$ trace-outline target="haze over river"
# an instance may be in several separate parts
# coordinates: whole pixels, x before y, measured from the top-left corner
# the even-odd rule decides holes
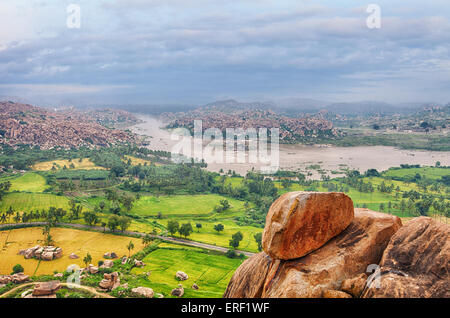
[[[313,165],[320,165],[321,169],[329,171],[338,171],[345,168],[356,169],[364,173],[367,169],[374,168],[381,171],[404,164],[434,165],[436,161],[440,161],[441,165],[450,166],[450,152],[444,152],[398,149],[393,147],[383,146],[369,146],[347,147],[323,146],[319,145],[309,146],[297,144],[279,144],[279,161],[280,169],[287,170],[299,170],[305,172],[306,167]],[[144,122],[131,127],[130,130],[140,135],[151,136],[149,149],[171,151],[173,146],[177,144],[178,140],[171,140],[171,133],[160,128],[164,125],[159,119],[145,115],[136,115]],[[208,163],[208,170],[218,172],[221,168],[225,171],[231,169],[242,175],[253,168],[258,169],[263,165],[245,162],[247,163]],[[316,178],[319,177],[318,171],[309,170],[314,174],[310,177]]]

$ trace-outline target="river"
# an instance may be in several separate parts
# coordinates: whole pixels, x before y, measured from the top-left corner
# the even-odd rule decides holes
[[[407,150],[386,146],[372,146],[342,147],[315,145],[314,146],[295,144],[280,144],[279,149],[279,167],[284,170],[293,170],[312,173],[311,178],[318,178],[317,166],[326,171],[331,175],[332,170],[335,174],[345,168],[356,169],[363,172],[370,168],[374,168],[381,171],[404,164],[434,165],[437,161],[446,166],[450,166],[450,152],[443,152],[415,150]],[[143,122],[131,127],[130,130],[141,135],[149,136],[150,144],[149,149],[171,151],[173,146],[179,142],[171,139],[171,133],[166,130],[162,129],[163,123],[156,118],[145,115],[136,115]],[[217,172],[222,168],[224,171],[233,170],[242,175],[253,168],[258,169],[264,165],[245,162],[246,163],[208,163],[208,170]],[[315,170],[310,166],[316,165]]]

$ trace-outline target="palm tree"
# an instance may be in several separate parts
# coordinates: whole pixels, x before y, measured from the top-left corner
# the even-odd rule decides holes
[[[129,258],[130,256],[131,250],[133,250],[135,246],[134,245],[132,241],[131,240],[127,246],[127,248],[129,252]]]
[[[16,223],[20,222],[21,218],[21,216],[19,212],[16,212],[16,215],[14,217],[14,222]]]
[[[83,262],[84,262],[86,268],[88,267],[88,263],[89,265],[92,261],[92,258],[90,254],[88,252],[87,255],[83,258]]]
[[[10,216],[14,214],[14,211],[11,205],[8,210],[7,209],[6,213],[8,217],[9,220]]]

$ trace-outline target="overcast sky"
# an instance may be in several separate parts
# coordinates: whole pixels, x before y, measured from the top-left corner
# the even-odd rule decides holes
[[[0,95],[21,97],[36,103],[58,104],[109,103],[149,104],[162,103],[201,104],[220,99],[233,98],[247,101],[291,97],[310,98],[329,101],[377,100],[391,102],[450,102],[450,4],[448,0],[348,0],[338,1],[304,0],[27,0],[0,0]],[[373,2],[381,7],[381,29],[367,28],[367,8]],[[67,6],[73,2],[81,7],[81,25],[79,29],[67,27]]]

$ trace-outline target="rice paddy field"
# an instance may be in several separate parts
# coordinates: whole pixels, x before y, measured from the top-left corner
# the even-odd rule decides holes
[[[24,249],[32,247],[36,245],[43,245],[43,239],[42,228],[36,227],[4,231],[0,231],[0,275],[5,274],[10,274],[14,265],[21,264],[24,268],[26,275],[37,275],[52,274],[55,270],[61,272],[67,269],[68,265],[75,264],[84,267],[82,259],[88,252],[92,257],[92,264],[96,265],[99,260],[103,260],[103,254],[112,251],[116,252],[118,256],[128,255],[127,244],[131,241],[134,243],[135,247],[132,253],[136,253],[143,248],[141,239],[133,238],[122,236],[64,228],[51,228],[51,235],[55,242],[55,246],[63,248],[63,256],[57,260],[49,261],[40,261],[33,259],[26,259],[22,256],[17,254],[20,249]],[[76,254],[81,258],[72,260],[68,256],[72,253]]]
[[[220,200],[228,200],[232,208],[222,213],[231,214],[240,211],[244,209],[244,202],[222,196],[215,194],[206,194],[204,195],[185,195],[163,196],[144,196],[134,203],[131,213],[134,214],[144,216],[156,216],[160,212],[165,216],[204,216],[213,213],[214,207],[220,204]]]
[[[9,179],[11,186],[10,191],[14,191],[35,192],[42,192],[49,187],[48,186],[44,177],[36,173],[26,173],[16,178]]]
[[[6,211],[10,206],[16,211],[23,212],[27,212],[31,211],[45,209],[46,211],[50,207],[62,208],[67,210],[69,207],[68,203],[69,199],[65,197],[52,194],[40,193],[17,193],[15,192],[6,194],[0,202],[0,211]]]
[[[185,291],[185,298],[203,297],[218,298],[222,297],[228,283],[237,267],[242,263],[242,259],[230,259],[223,255],[220,255],[195,248],[183,247],[168,244],[164,245],[160,244],[158,249],[152,252],[144,258],[145,267],[141,268],[134,268],[131,273],[140,274],[151,271],[149,279],[138,279],[136,283],[140,286],[144,286],[152,288],[157,293],[161,293],[166,297],[170,297],[170,291],[182,284]],[[177,271],[182,271],[188,274],[189,279],[181,282],[175,279],[175,275]],[[200,289],[195,290],[190,287],[196,282]]]
[[[81,163],[79,158],[75,158],[70,161],[65,159],[66,160],[56,160],[37,163],[32,166],[32,169],[38,171],[47,171],[51,170],[54,165],[56,169],[62,169],[65,165],[68,170],[70,167],[73,163],[74,169],[79,169],[86,170],[95,169],[99,169],[103,170],[104,168],[96,165],[88,158],[82,158]]]

